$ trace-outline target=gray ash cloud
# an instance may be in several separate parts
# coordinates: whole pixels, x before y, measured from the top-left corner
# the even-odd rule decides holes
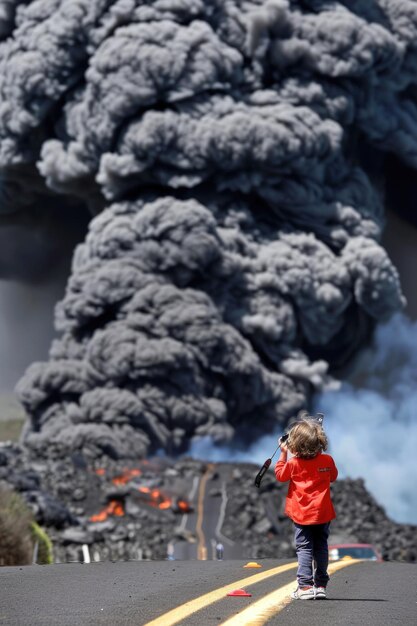
[[[49,362],[32,364],[17,388],[31,419],[24,441],[35,449],[53,454],[81,448],[94,455],[104,452],[121,456],[135,456],[160,447],[173,452],[184,448],[196,436],[210,436],[220,441],[267,432],[304,406],[313,392],[327,386],[330,371],[350,359],[378,320],[385,320],[404,304],[396,271],[380,243],[384,220],[380,162],[390,153],[413,169],[417,161],[416,57],[417,5],[409,0],[348,2],[211,0],[38,0],[31,2],[0,2],[0,140],[1,194],[10,201],[10,182],[18,178],[14,202],[36,187],[36,193],[57,199],[57,216],[62,198],[84,204],[94,215],[85,241],[76,250],[65,296],[56,309],[56,325],[62,336],[52,344]]]

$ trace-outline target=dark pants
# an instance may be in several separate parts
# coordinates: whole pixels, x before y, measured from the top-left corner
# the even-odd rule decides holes
[[[328,540],[330,523],[313,525],[302,525],[294,522],[295,530],[295,544],[298,562],[297,580],[300,587],[314,585],[326,588],[329,578],[327,571],[328,563]],[[313,572],[313,560],[315,563],[315,568]]]

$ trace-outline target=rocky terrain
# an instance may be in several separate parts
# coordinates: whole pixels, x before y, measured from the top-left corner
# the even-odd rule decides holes
[[[81,455],[75,455],[69,460],[30,460],[27,451],[15,444],[3,444],[0,449],[0,480],[21,493],[32,509],[39,524],[46,529],[54,544],[54,557],[57,562],[85,561],[87,546],[90,560],[167,559],[169,543],[180,541],[195,541],[195,537],[179,529],[183,513],[192,511],[194,503],[187,499],[194,478],[204,475],[206,463],[189,457],[176,460],[157,457],[128,465],[105,458],[90,467]],[[226,485],[227,503],[222,534],[241,546],[242,558],[294,557],[292,523],[284,514],[283,508],[287,486],[276,482],[272,470],[266,474],[259,490],[254,486],[254,478],[259,468],[255,465],[234,463],[230,482]],[[384,559],[413,562],[417,560],[417,526],[393,523],[368,492],[363,480],[337,480],[332,488],[337,518],[332,524],[331,541],[372,542],[381,552]],[[209,497],[214,499],[221,495],[208,483]]]

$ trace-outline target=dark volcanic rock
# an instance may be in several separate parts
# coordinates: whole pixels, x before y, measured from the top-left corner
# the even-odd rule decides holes
[[[92,467],[73,461],[31,459],[26,450],[16,445],[3,445],[0,450],[1,458],[6,461],[0,468],[0,480],[19,491],[33,511],[37,521],[46,528],[53,542],[56,562],[85,561],[83,546],[88,546],[91,560],[166,559],[169,542],[193,540],[192,533],[179,527],[181,516],[175,513],[175,507],[158,508],[159,502],[164,507],[168,493],[173,494],[174,485],[182,485],[183,493],[188,493],[195,477],[202,476],[207,466],[204,462],[189,458],[174,460],[157,458],[139,462],[128,467],[106,457]],[[265,476],[259,490],[253,485],[258,466],[234,463],[233,468],[225,463],[213,468],[214,473],[227,467],[230,478],[226,485],[227,504],[221,533],[240,547],[242,558],[291,558],[295,557],[292,522],[283,514],[287,484],[277,483],[271,469]],[[378,547],[386,560],[417,561],[417,526],[393,523],[366,489],[363,480],[337,480],[332,488],[337,517],[331,528],[331,542],[348,541],[372,543]],[[221,493],[208,487],[208,501],[218,506]]]

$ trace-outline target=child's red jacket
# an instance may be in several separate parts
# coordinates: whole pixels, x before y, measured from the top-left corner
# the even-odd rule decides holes
[[[286,461],[279,460],[275,467],[275,474],[278,481],[283,482],[290,480],[286,501],[285,512],[294,522],[304,525],[319,524],[327,523],[336,517],[330,494],[330,483],[337,479],[338,471],[332,457],[327,454],[319,454],[311,459],[304,459],[293,457]]]

